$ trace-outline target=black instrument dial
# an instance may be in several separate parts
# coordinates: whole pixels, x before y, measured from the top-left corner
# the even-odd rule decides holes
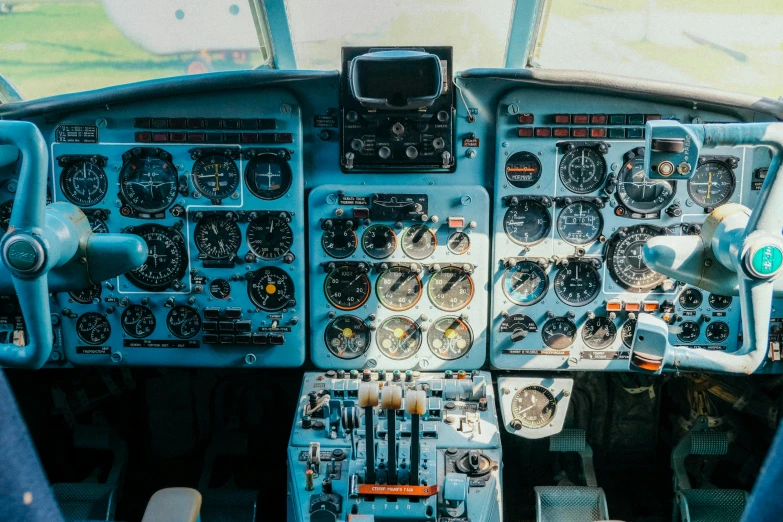
[[[68,292],[68,295],[76,302],[82,304],[90,304],[94,303],[96,299],[100,299],[102,291],[102,286],[99,284],[95,284],[87,288],[75,291]]]
[[[560,236],[566,241],[575,245],[584,245],[593,242],[599,238],[601,234],[603,226],[603,218],[599,209],[592,203],[581,201],[576,201],[565,206],[560,212],[557,219],[557,230]]]
[[[634,319],[628,319],[623,325],[621,331],[621,339],[624,345],[629,349],[632,347],[637,321]]]
[[[625,162],[618,175],[617,194],[618,198],[623,205],[635,213],[650,214],[659,212],[671,202],[675,195],[676,186],[674,182],[663,180],[652,180],[647,177],[644,168],[644,156],[637,156]]]
[[[611,276],[618,285],[632,292],[648,292],[662,283],[667,277],[651,270],[644,262],[642,251],[647,241],[653,237],[666,234],[667,230],[660,227],[649,225],[638,225],[626,228],[621,228],[611,237],[607,251],[607,265]]]
[[[379,302],[388,309],[396,311],[403,311],[412,308],[419,300],[422,294],[422,283],[417,273],[410,268],[402,266],[393,266],[379,274],[376,284],[376,292]]]
[[[557,296],[563,303],[573,306],[583,306],[594,300],[600,292],[601,286],[600,274],[597,268],[590,261],[574,261],[560,268],[554,279],[554,289]]]
[[[199,193],[212,200],[223,200],[236,192],[240,183],[240,173],[235,161],[226,155],[215,153],[211,153],[199,157],[195,162],[192,169],[192,178],[194,186]]]
[[[428,285],[428,295],[430,300],[438,309],[449,312],[457,311],[468,305],[472,298],[474,293],[474,283],[469,273],[461,268],[455,267],[445,267],[440,270],[431,276]]]
[[[397,238],[395,233],[389,226],[381,224],[375,224],[366,229],[362,236],[362,247],[366,254],[371,257],[377,259],[383,259],[389,257],[395,250],[397,246]]]
[[[95,205],[104,199],[108,190],[108,180],[103,168],[87,160],[81,160],[70,164],[64,168],[60,176],[60,186],[64,196],[71,202],[82,207],[89,207]]]
[[[248,188],[256,197],[266,200],[273,200],[282,197],[289,189],[292,183],[292,174],[291,169],[287,161],[271,153],[262,153],[252,158],[247,164],[245,171],[245,182]]]
[[[585,322],[582,328],[582,338],[585,345],[592,349],[599,350],[607,348],[613,344],[617,335],[617,329],[615,325],[608,317],[596,316]]]
[[[76,324],[77,333],[80,339],[84,342],[93,345],[99,345],[105,343],[109,338],[111,334],[111,326],[108,320],[102,314],[94,312],[89,312],[80,316]]]
[[[324,333],[324,341],[329,351],[336,356],[342,359],[354,359],[364,354],[368,348],[370,343],[370,331],[368,327],[360,318],[350,315],[343,315],[335,318],[328,324]]]
[[[449,360],[454,360],[459,358],[466,354],[470,349],[474,340],[472,330],[466,322],[456,317],[451,317],[447,316],[439,319],[434,322],[428,331],[427,338],[430,349],[433,354],[442,359]]]
[[[365,271],[361,271],[357,267],[349,266],[341,266],[331,271],[327,276],[324,283],[324,291],[327,298],[330,303],[337,308],[343,310],[353,310],[363,305],[370,296],[371,292],[370,280]]]
[[[448,239],[447,244],[449,251],[455,254],[460,255],[467,253],[471,247],[470,237],[467,233],[459,231],[451,234]]]
[[[209,290],[210,294],[213,298],[223,300],[228,298],[231,293],[231,289],[229,281],[225,279],[215,279],[210,282],[209,286]]]
[[[140,305],[131,305],[124,310],[121,316],[121,322],[124,332],[128,335],[134,338],[145,338],[152,334],[156,326],[156,320],[154,314],[148,307]]]
[[[700,332],[700,328],[699,324],[693,321],[686,321],[680,324],[682,329],[681,333],[677,334],[678,341],[685,343],[689,343],[693,342],[699,338]]]
[[[410,227],[404,232],[402,240],[402,247],[403,251],[408,257],[418,260],[425,259],[434,253],[437,246],[437,239],[435,233],[426,225],[415,225]]]
[[[511,410],[513,418],[518,421],[525,427],[531,429],[537,429],[545,426],[551,422],[556,412],[557,406],[557,401],[551,392],[545,387],[538,385],[531,385],[517,391],[512,400],[511,406]]]
[[[293,233],[287,218],[280,216],[270,214],[266,214],[258,217],[250,222],[247,229],[247,243],[249,248],[253,254],[262,259],[271,260],[282,258],[290,249],[293,243]]]
[[[110,233],[107,224],[101,219],[93,215],[88,216],[88,221],[91,227],[93,233]]]
[[[736,179],[733,171],[725,162],[717,160],[709,160],[700,164],[687,184],[688,195],[696,204],[702,207],[717,207],[729,201],[733,194],[736,187]]]
[[[710,294],[708,300],[709,306],[716,310],[722,310],[727,308],[731,305],[733,298],[730,296],[723,296],[715,294]]]
[[[505,232],[510,239],[514,242],[521,245],[533,245],[543,240],[549,234],[551,227],[551,217],[549,211],[546,206],[539,202],[534,200],[528,200],[522,199],[518,205],[509,207],[505,214],[503,223]]]
[[[537,332],[538,328],[534,320],[528,316],[523,314],[512,314],[505,317],[501,323],[499,329],[500,333],[510,333],[512,342],[522,341],[529,333]]]
[[[173,202],[178,193],[178,176],[176,168],[168,159],[163,159],[163,155],[170,157],[164,153],[160,155],[148,155],[130,156],[123,166],[119,176],[120,188],[121,193],[128,205],[140,213],[157,213],[165,211]]]
[[[286,272],[279,268],[271,266],[267,266],[252,272],[251,280],[248,286],[248,293],[251,300],[256,306],[262,310],[270,312],[284,309],[295,305],[294,294],[294,284],[292,279]]]
[[[513,303],[524,306],[535,304],[541,300],[547,292],[549,287],[549,281],[548,276],[544,268],[537,263],[530,261],[521,261],[511,268],[507,269],[503,276],[502,286],[505,294]]]
[[[321,243],[324,250],[329,256],[340,259],[347,258],[355,252],[357,246],[358,240],[350,222],[345,220],[334,221],[328,220],[324,224],[325,229],[322,234]]]
[[[132,232],[145,240],[148,248],[148,258],[143,265],[125,274],[133,284],[142,289],[152,291],[158,291],[166,289],[173,283],[180,280],[184,275],[187,268],[188,262],[184,239],[181,234],[174,229],[155,224],[149,224],[135,227]]]
[[[575,193],[582,194],[594,191],[603,183],[607,168],[603,155],[595,149],[588,147],[577,147],[565,154],[561,160],[559,167],[560,180],[567,189]]]
[[[720,321],[713,321],[708,324],[705,331],[705,336],[710,343],[723,343],[729,336],[730,331],[729,326],[726,322]]]
[[[201,318],[197,310],[189,306],[183,305],[179,305],[172,308],[168,314],[166,322],[169,330],[175,337],[182,339],[188,339],[193,337],[199,333],[201,329]]]
[[[505,173],[507,181],[513,186],[517,188],[528,188],[536,184],[540,180],[542,169],[541,164],[538,158],[530,152],[522,151],[514,154],[507,160],[505,168]]]
[[[241,244],[241,232],[235,220],[224,213],[206,214],[196,225],[194,233],[194,242],[202,256],[212,259],[231,259],[235,258]]]
[[[7,230],[9,226],[10,221],[13,207],[14,200],[12,199],[4,202],[0,205],[0,226],[3,230]]]
[[[389,358],[397,360],[401,360],[406,359],[416,354],[420,347],[422,342],[422,335],[419,326],[413,321],[405,317],[399,316],[393,316],[383,321],[376,331],[376,343],[380,351]]]
[[[576,337],[577,329],[574,323],[570,319],[563,317],[554,317],[545,322],[541,330],[542,339],[545,345],[552,349],[561,350],[565,349],[572,345]]]
[[[695,288],[687,288],[681,292],[678,300],[681,307],[687,310],[693,310],[699,308],[703,301],[703,297],[702,292]]]

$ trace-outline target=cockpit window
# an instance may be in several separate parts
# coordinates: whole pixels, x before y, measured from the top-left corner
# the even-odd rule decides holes
[[[547,68],[578,69],[702,86],[777,98],[783,94],[783,45],[780,38],[783,25],[783,2],[776,0],[737,1],[731,0],[547,0],[537,44],[530,59],[532,65]]]
[[[504,67],[507,43],[512,19],[514,0],[395,0],[364,2],[353,0],[287,0],[286,4],[298,69],[341,69],[341,46],[454,46],[454,71],[477,67]]]

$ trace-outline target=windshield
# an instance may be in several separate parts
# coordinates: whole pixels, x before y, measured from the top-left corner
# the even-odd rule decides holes
[[[550,0],[532,59],[534,65],[547,68],[578,69],[695,85],[777,98],[783,94],[783,5],[780,0]]]

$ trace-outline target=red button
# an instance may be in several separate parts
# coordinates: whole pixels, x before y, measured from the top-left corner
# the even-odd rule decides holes
[[[205,140],[205,134],[203,133],[188,133],[188,141],[191,142],[204,142]]]
[[[518,117],[518,122],[521,124],[533,124],[534,122],[534,115],[530,113],[525,113],[523,114],[519,114]]]
[[[174,132],[170,133],[170,141],[173,142],[185,142],[186,140],[186,134],[183,132]]]
[[[571,131],[571,136],[577,138],[586,138],[588,133],[586,128],[572,128]]]
[[[135,135],[135,141],[138,142],[150,142],[151,140],[151,133],[149,132],[136,132]]]
[[[565,127],[559,127],[553,129],[553,135],[556,137],[568,137],[569,135],[569,129]]]
[[[241,136],[241,141],[244,143],[255,143],[259,141],[259,137],[258,134],[250,133],[242,133]]]
[[[570,115],[568,114],[555,114],[554,117],[554,122],[558,124],[569,124],[570,122]]]
[[[155,142],[167,142],[168,140],[168,133],[153,133],[152,136],[152,141]]]
[[[589,116],[586,114],[573,114],[572,117],[572,123],[575,124],[588,124],[589,120]]]
[[[538,137],[550,137],[552,133],[552,132],[551,128],[545,127],[537,127],[539,128],[535,128],[535,136]]]
[[[533,128],[531,127],[524,127],[518,129],[518,136],[522,138],[532,137],[533,135]]]
[[[593,114],[590,118],[590,123],[596,125],[605,125],[607,122],[607,115],[605,114]]]
[[[591,128],[590,131],[590,137],[593,138],[602,138],[606,137],[606,128]]]

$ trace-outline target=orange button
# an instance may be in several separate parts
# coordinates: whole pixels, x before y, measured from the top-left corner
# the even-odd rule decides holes
[[[622,302],[618,299],[612,299],[607,302],[607,303],[606,307],[607,311],[613,311],[617,312],[622,310]]]
[[[656,301],[644,301],[643,305],[645,313],[646,312],[653,312],[657,311],[659,307],[659,303]]]
[[[449,216],[448,219],[448,224],[449,228],[464,228],[465,224],[465,218],[461,216],[454,216],[456,217]]]
[[[625,310],[628,311],[636,312],[640,311],[641,307],[640,303],[638,302],[633,301],[629,302],[625,302]]]

